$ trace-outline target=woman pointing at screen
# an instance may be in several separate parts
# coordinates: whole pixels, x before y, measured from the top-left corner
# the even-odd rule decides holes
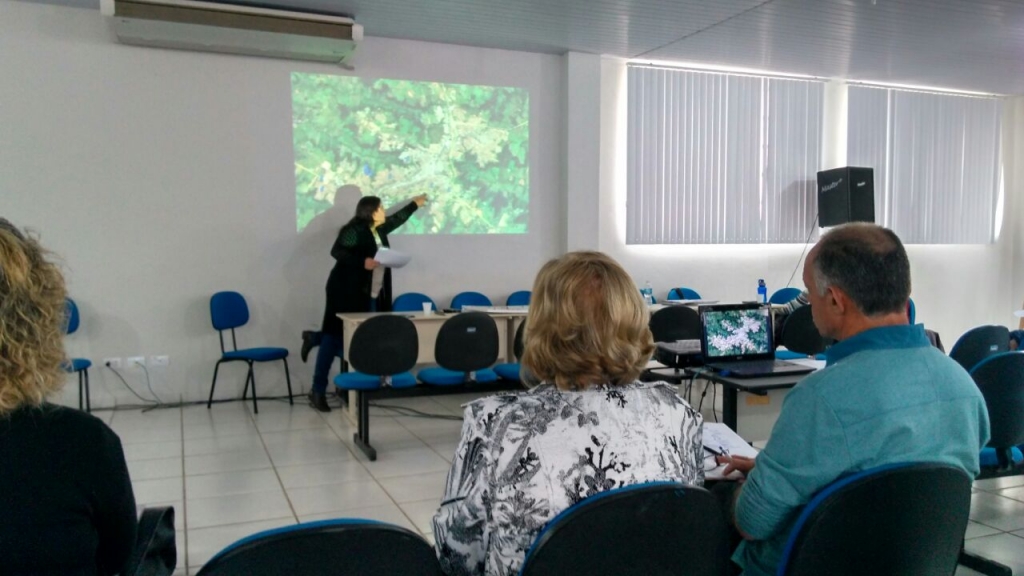
[[[336,314],[347,312],[390,311],[392,306],[391,271],[378,263],[374,258],[379,248],[390,248],[387,235],[407,221],[410,216],[427,201],[427,195],[418,195],[409,204],[391,216],[387,216],[380,198],[373,196],[364,197],[359,200],[354,217],[340,230],[330,253],[336,260],[326,286],[326,301],[320,345],[317,355],[310,398],[313,407],[322,412],[330,412],[325,396],[329,370],[343,343],[343,324]]]

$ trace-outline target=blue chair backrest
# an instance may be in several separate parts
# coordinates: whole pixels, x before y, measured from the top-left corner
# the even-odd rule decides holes
[[[908,319],[910,324],[912,325],[916,323],[916,306],[912,298],[908,299]]]
[[[408,292],[399,296],[394,300],[392,309],[396,312],[422,311],[422,307],[423,303],[431,303],[431,310],[436,310],[436,306],[432,299],[424,294],[416,292]]]
[[[249,312],[245,299],[241,294],[231,291],[217,292],[211,297],[210,304],[211,319],[214,328],[219,331],[241,327],[249,321]]]
[[[949,355],[969,372],[980,362],[988,357],[1008,351],[1009,345],[1009,331],[1005,326],[989,325],[973,328],[960,337],[953,346]]]
[[[833,576],[914,574],[927,576],[952,574],[956,566],[970,512],[971,478],[961,469],[945,464],[921,463],[904,463],[878,467],[853,474],[836,481],[817,494],[806,506],[795,523],[777,571],[777,576],[803,576],[827,574]]]
[[[801,293],[800,289],[793,287],[787,287],[778,290],[773,293],[769,299],[769,304],[785,304],[797,298]]]
[[[509,295],[506,301],[506,306],[527,306],[530,302],[531,292],[527,290],[520,290]]]
[[[72,334],[78,330],[80,323],[80,317],[78,308],[75,302],[70,298],[66,298],[66,313],[67,321],[66,334]]]
[[[284,574],[300,574],[304,576],[324,576],[342,574],[349,576],[366,576],[384,574],[397,574],[417,576],[440,576],[442,573],[432,547],[420,536],[404,528],[376,521],[352,519],[339,519],[300,524],[261,532],[238,541],[218,553],[197,573],[202,576],[278,576]]]
[[[1024,351],[1012,351],[993,355],[981,361],[969,372],[985,399],[989,414],[991,438],[988,446],[1004,451],[1019,445],[1024,445]]]
[[[729,549],[728,536],[721,508],[714,496],[702,488],[667,482],[651,482],[598,493],[561,512],[547,524],[530,549],[520,572],[522,576],[557,574],[561,576],[680,574],[691,576],[720,576],[726,573]]]
[[[485,295],[478,292],[467,291],[457,294],[453,299],[450,307],[453,309],[460,310],[464,306],[492,306],[491,300]]]
[[[701,300],[701,295],[693,289],[683,287],[673,288],[669,291],[667,298],[670,300]]]

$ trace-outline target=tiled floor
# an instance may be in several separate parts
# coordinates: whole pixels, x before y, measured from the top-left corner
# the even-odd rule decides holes
[[[436,510],[462,425],[459,421],[414,417],[381,408],[372,408],[371,443],[378,449],[378,461],[370,462],[352,444],[353,427],[338,409],[329,414],[316,413],[299,398],[293,407],[282,401],[261,401],[259,415],[252,414],[251,404],[233,403],[153,411],[96,411],[121,437],[139,506],[166,504],[175,505],[179,556],[177,574],[191,574],[226,545],[253,533],[298,522],[343,517],[362,517],[394,523],[416,531],[432,541],[430,520]],[[1024,476],[976,482],[966,548],[1011,566],[1018,573],[1024,574]],[[475,396],[458,395],[385,401],[433,414],[461,416],[460,404]],[[961,566],[957,575],[976,574]]]

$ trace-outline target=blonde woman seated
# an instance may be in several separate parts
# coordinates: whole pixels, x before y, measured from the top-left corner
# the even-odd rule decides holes
[[[47,403],[47,398],[57,394],[68,376],[64,371],[65,285],[61,274],[37,242],[0,217],[0,520],[0,574],[22,575],[103,576],[121,573],[135,543],[137,521],[132,489],[119,437],[99,419],[81,412]]]
[[[623,269],[611,258],[599,252],[574,252],[545,264],[535,280],[524,340],[523,367],[543,383],[529,392],[502,394],[470,402],[465,408],[463,432],[440,508],[433,521],[437,552],[446,573],[461,575],[517,575],[529,547],[547,522],[565,509],[601,491],[652,481],[678,481],[695,485],[703,484],[702,447],[702,418],[665,383],[641,383],[636,380],[655,349],[648,326],[648,312],[637,288]]]

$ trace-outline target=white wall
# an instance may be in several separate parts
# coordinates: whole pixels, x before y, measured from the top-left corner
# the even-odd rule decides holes
[[[770,292],[785,285],[796,267],[793,285],[801,287],[802,262],[796,269],[804,247],[800,245],[694,245],[630,246],[625,244],[626,154],[626,111],[625,62],[619,59],[603,58],[600,90],[602,94],[601,131],[600,238],[598,247],[620,261],[640,285],[650,279],[660,299],[673,287],[683,285],[697,290],[702,296],[729,302],[755,298],[757,278],[765,278]],[[1018,308],[1024,295],[1024,273],[1015,258],[1020,252],[1024,212],[1020,198],[1024,189],[1024,172],[1020,168],[1024,145],[1013,146],[1024,131],[1021,103],[1011,99],[1007,104],[1004,134],[1004,161],[1006,168],[1006,208],[1000,240],[990,245],[936,246],[917,245],[907,247],[912,267],[913,293],[919,322],[939,332],[948,348],[967,328],[988,323],[1017,326],[1011,312]],[[834,145],[825,156],[826,163],[833,161],[843,147]],[[840,131],[831,130],[832,138],[845,137]]]
[[[289,346],[294,389],[308,389],[311,369],[296,358],[300,331],[318,325],[323,305],[323,287],[333,261],[328,254],[335,231],[351,214],[331,214],[332,221],[296,236],[290,93],[291,71],[350,74],[331,65],[131,47],[115,44],[99,11],[0,0],[0,215],[39,231],[44,244],[64,259],[70,291],[82,310],[82,331],[68,339],[69,352],[98,361],[107,356],[171,355],[170,367],[152,370],[158,389],[167,398],[204,399],[219,350],[209,319],[208,298],[215,291],[233,289],[246,294],[252,314],[251,324],[240,332],[242,344]],[[530,233],[522,236],[394,236],[393,247],[413,254],[414,262],[395,274],[395,291],[424,291],[444,306],[458,290],[478,290],[499,301],[516,289],[529,288],[536,269],[565,246],[564,201],[564,58],[555,56],[371,38],[358,50],[356,75],[523,87],[530,91]],[[134,401],[105,369],[93,369],[94,405]],[[218,397],[240,396],[244,369],[236,364],[223,369]],[[261,394],[284,392],[283,370],[263,366],[256,373]],[[139,388],[142,374],[128,370],[129,382]]]

